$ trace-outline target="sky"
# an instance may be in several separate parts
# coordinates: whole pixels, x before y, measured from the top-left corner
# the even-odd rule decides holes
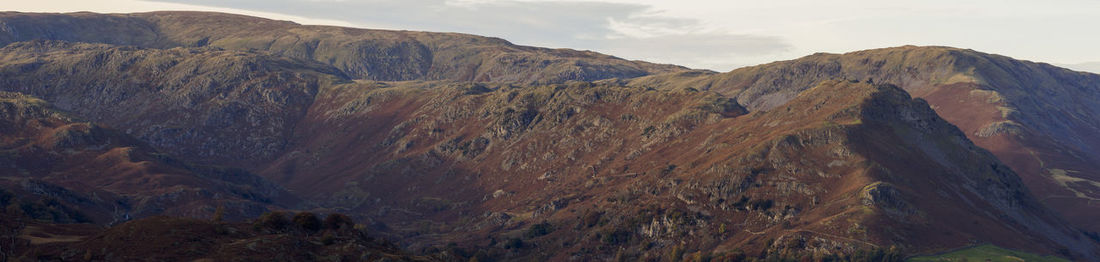
[[[517,44],[556,48],[591,50],[624,58],[722,71],[780,60],[788,60],[819,52],[839,53],[905,45],[939,45],[971,49],[1100,73],[1100,0],[934,0],[912,1],[871,0],[675,0],[274,0],[0,0],[0,10],[28,12],[63,12],[86,11],[109,13],[179,10],[215,11],[258,16],[301,23],[387,29],[466,33],[503,38]]]

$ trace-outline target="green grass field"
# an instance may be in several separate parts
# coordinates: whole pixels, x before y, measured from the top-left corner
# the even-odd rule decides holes
[[[1022,261],[1033,262],[1068,262],[1069,260],[1053,256],[1044,256],[1001,248],[990,244],[986,244],[938,255],[915,257],[907,260],[911,262],[930,262],[949,261],[953,262],[960,261],[983,262],[983,261],[1000,262],[1018,262]]]

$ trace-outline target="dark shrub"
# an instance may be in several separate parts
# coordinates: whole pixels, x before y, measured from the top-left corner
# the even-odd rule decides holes
[[[517,238],[511,238],[505,242],[504,247],[506,249],[518,249],[523,247],[524,243],[521,239]]]
[[[218,206],[216,209],[212,219],[213,222],[222,222],[224,221],[225,213],[225,207],[223,206]]]
[[[295,225],[304,230],[312,232],[318,231],[321,227],[321,221],[315,214],[308,212],[300,212],[294,216],[292,220]]]
[[[773,207],[774,205],[774,201],[769,199],[757,199],[759,200],[754,200],[750,202],[750,207],[754,210],[765,211]]]
[[[608,231],[602,233],[601,241],[606,244],[617,245],[626,243],[630,241],[632,232],[626,229],[622,228],[616,228],[616,229]]]
[[[335,243],[337,239],[336,238],[332,233],[333,232],[325,232],[323,236],[321,237],[321,241],[325,246],[331,245]]]
[[[324,228],[334,230],[338,230],[344,228],[354,228],[356,222],[346,215],[338,213],[331,213],[323,220]]]
[[[582,220],[582,225],[584,225],[584,227],[592,227],[598,224],[599,223],[602,216],[602,213],[598,212],[592,212],[590,211],[585,214]]]
[[[543,222],[541,223],[535,224],[529,227],[529,229],[524,233],[524,237],[529,238],[533,238],[541,236],[546,235],[554,231],[554,226],[547,222]]]
[[[287,218],[285,212],[274,211],[265,213],[258,218],[253,224],[254,228],[258,230],[263,229],[274,231],[281,231],[287,228],[290,222]]]

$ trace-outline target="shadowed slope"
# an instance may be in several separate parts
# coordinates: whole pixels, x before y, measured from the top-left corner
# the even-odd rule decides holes
[[[44,101],[17,93],[0,92],[0,168],[0,185],[15,196],[26,201],[36,200],[58,206],[78,219],[67,219],[63,216],[39,216],[34,208],[23,208],[20,212],[32,217],[60,222],[92,222],[103,224],[122,222],[131,218],[158,215],[210,217],[218,206],[223,206],[231,210],[224,215],[230,218],[253,217],[270,208],[295,203],[296,199],[278,187],[243,170],[190,165],[160,154],[137,140],[120,132],[89,123],[76,121],[51,109]]]
[[[0,245],[7,252],[0,254],[0,258],[15,260],[108,261],[298,261],[438,261],[443,259],[432,257],[411,255],[386,240],[371,236],[350,222],[343,224],[311,224],[291,221],[285,217],[276,224],[269,214],[259,218],[251,224],[168,217],[152,217],[131,221],[105,229],[81,225],[49,224],[0,214],[0,228],[5,234],[14,233],[9,242],[7,238]]]

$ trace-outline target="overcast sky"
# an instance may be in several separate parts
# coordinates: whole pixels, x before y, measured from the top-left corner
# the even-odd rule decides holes
[[[933,0],[911,1],[867,0],[725,0],[592,0],[586,1],[564,0],[163,0],[147,1],[125,0],[0,0],[0,10],[32,12],[132,12],[162,10],[197,10],[239,13],[310,24],[467,33],[504,38],[518,44],[547,47],[592,50],[625,58],[725,71],[739,67],[795,58],[818,52],[840,53],[865,49],[908,45],[941,45],[967,48],[1029,60],[1062,65],[1080,64],[1079,69],[1100,72],[1100,16],[1100,1],[1094,0]]]

